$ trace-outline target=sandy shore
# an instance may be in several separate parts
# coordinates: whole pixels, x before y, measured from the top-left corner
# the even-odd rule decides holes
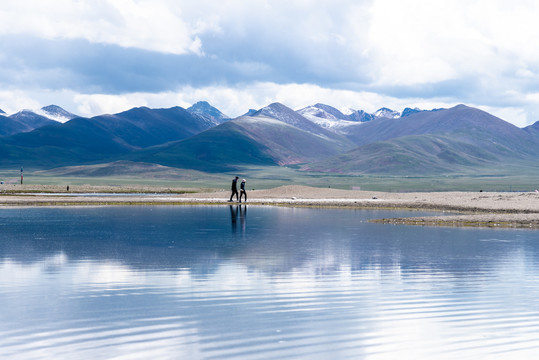
[[[380,219],[375,221],[387,223],[417,225],[516,227],[531,228],[539,228],[539,192],[514,193],[468,192],[391,193],[306,187],[293,185],[264,190],[248,191],[248,205],[264,205],[388,209],[428,210],[453,213],[449,215],[423,217]],[[228,190],[214,190],[125,186],[71,186],[69,193],[65,187],[37,185],[0,185],[0,206],[52,206],[81,205],[85,206],[110,205],[167,205],[228,204],[230,194]]]

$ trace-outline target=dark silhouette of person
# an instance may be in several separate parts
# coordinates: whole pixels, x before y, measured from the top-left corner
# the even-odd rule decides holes
[[[237,182],[239,178],[237,175],[233,180],[232,183],[231,188],[232,194],[231,194],[229,202],[232,202],[232,199],[235,194],[236,196],[236,201],[238,201],[238,197]]]
[[[246,180],[244,179],[242,179],[242,181],[240,185],[240,196],[239,200],[240,204],[242,201],[242,197],[245,196],[245,201],[247,201],[247,194],[245,188]]]

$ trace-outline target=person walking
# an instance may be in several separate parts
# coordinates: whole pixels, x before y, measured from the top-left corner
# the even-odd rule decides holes
[[[232,183],[231,188],[232,194],[231,194],[229,202],[230,202],[234,201],[232,199],[235,194],[236,196],[236,201],[238,201],[238,197],[237,182],[239,178],[237,175],[233,180]]]
[[[240,204],[242,201],[242,197],[245,196],[245,201],[247,201],[247,194],[245,188],[246,180],[244,179],[242,179],[242,181],[240,185],[240,196],[239,200]]]

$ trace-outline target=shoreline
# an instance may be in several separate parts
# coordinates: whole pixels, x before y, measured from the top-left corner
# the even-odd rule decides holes
[[[378,223],[424,226],[494,227],[505,228],[539,228],[539,192],[504,193],[494,192],[436,192],[414,193],[395,193],[319,188],[296,185],[289,185],[272,189],[248,191],[249,200],[241,205],[259,205],[302,207],[407,210],[441,212],[441,215],[404,218],[391,218],[371,220]],[[73,186],[69,194],[64,187],[37,185],[10,185],[9,188],[0,185],[0,207],[57,206],[172,205],[178,206],[195,205],[240,205],[236,202],[228,202],[230,191],[222,190],[140,187]],[[443,215],[445,211],[453,214]]]

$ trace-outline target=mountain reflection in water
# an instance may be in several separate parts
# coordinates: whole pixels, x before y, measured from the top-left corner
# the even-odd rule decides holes
[[[0,209],[0,308],[0,358],[191,358],[283,359],[386,358],[534,358],[539,351],[536,335],[539,328],[539,240],[538,231],[413,227],[367,223],[370,218],[408,215],[383,211],[300,209],[232,205],[204,207],[193,206],[42,208]]]

